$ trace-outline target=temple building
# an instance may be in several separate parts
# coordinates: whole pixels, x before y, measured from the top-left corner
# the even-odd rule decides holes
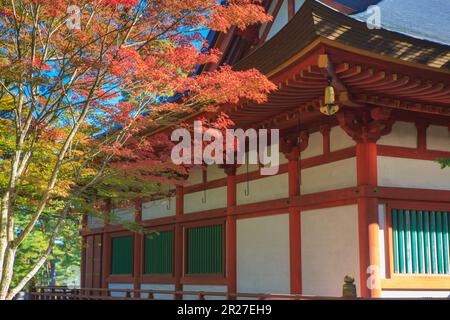
[[[450,157],[450,8],[447,0],[414,1],[274,0],[264,2],[274,21],[241,31],[233,28],[229,33],[210,33],[211,44],[225,53],[218,65],[205,65],[202,70],[212,70],[223,64],[233,65],[236,70],[257,68],[279,87],[264,104],[245,103],[222,108],[239,128],[276,128],[280,130],[280,168],[276,175],[262,176],[258,165],[224,166],[211,165],[204,170],[192,170],[185,186],[177,188],[173,198],[149,201],[136,201],[135,206],[113,210],[125,220],[135,221],[149,230],[159,231],[154,238],[131,232],[120,225],[106,224],[98,218],[87,217],[83,228],[82,287],[221,292],[232,298],[234,293],[270,293],[341,297],[344,275],[354,277],[358,297],[450,297],[450,291],[450,168],[442,169],[437,159]],[[160,294],[159,298],[174,298],[169,294]]]

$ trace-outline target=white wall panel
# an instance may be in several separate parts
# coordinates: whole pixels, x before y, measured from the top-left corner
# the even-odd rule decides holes
[[[224,170],[217,165],[211,165],[207,167],[207,180],[210,181],[226,178],[226,174]]]
[[[216,188],[206,190],[206,203],[201,202],[204,197],[204,192],[202,191],[190,193],[184,195],[184,212],[185,214],[202,211],[213,209],[224,208],[227,206],[227,190],[226,186],[222,187]]]
[[[301,183],[300,190],[301,194],[307,194],[356,186],[357,182],[356,173],[356,158],[351,158],[330,163],[309,168],[301,170]]]
[[[301,159],[305,159],[309,158],[323,154],[323,137],[321,133],[319,132],[315,132],[309,135],[308,147],[302,152],[301,153]]]
[[[383,136],[378,140],[377,144],[382,145],[397,146],[401,147],[416,148],[417,146],[417,131],[416,127],[414,123],[397,121],[393,124],[392,131],[387,135]]]
[[[331,128],[330,135],[330,151],[334,151],[344,149],[352,146],[356,146],[354,141],[343,129],[338,126],[334,126],[336,127]]]
[[[288,197],[288,173],[276,175],[249,181],[249,191],[250,191],[248,196],[245,195],[245,191],[247,188],[247,182],[242,182],[237,185],[237,204],[239,205],[259,202],[277,199],[284,198]]]
[[[176,200],[175,196],[170,198],[166,199],[155,200],[143,203],[142,206],[142,220],[146,220],[164,217],[175,215],[176,205]]]
[[[378,182],[380,186],[414,188],[450,190],[450,170],[442,170],[437,162],[424,160],[410,159],[378,156]]]
[[[435,126],[433,125],[428,127],[427,132],[427,145],[428,149],[433,150],[447,151],[450,152],[450,131],[448,127],[442,126]]]
[[[130,207],[122,208],[117,208],[112,210],[113,219],[118,219],[117,223],[113,221],[110,223],[114,225],[120,224],[124,222],[130,222],[134,221],[135,213],[135,207],[133,206],[128,206]]]
[[[290,269],[289,246],[289,214],[281,214],[261,217],[237,220],[237,286],[238,292],[245,293],[290,293]]]
[[[93,228],[102,228],[104,225],[104,220],[103,218],[94,216],[88,215],[87,220],[87,226],[92,229]]]
[[[359,253],[358,236],[357,205],[350,205],[323,209],[304,211],[301,214],[301,234],[302,256],[302,282],[303,294],[307,295],[330,296],[342,296],[342,286],[346,275],[353,276],[359,293]]]
[[[198,184],[203,182],[203,173],[201,169],[196,167],[190,170],[188,179],[187,180],[188,185],[193,185]]]

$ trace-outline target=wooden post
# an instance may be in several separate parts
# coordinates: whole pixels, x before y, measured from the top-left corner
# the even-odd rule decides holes
[[[227,207],[226,230],[226,272],[228,283],[227,291],[229,300],[235,300],[237,291],[237,269],[236,265],[237,261],[236,246],[237,246],[236,237],[236,218],[234,214],[236,207],[236,165],[225,165],[225,171],[227,175]]]
[[[379,224],[378,220],[377,173],[378,169],[377,162],[377,148],[376,141],[383,135],[389,134],[395,121],[391,109],[383,108],[366,108],[365,110],[339,113],[337,116],[341,128],[357,143],[356,148],[357,172],[357,183],[360,194],[357,201],[358,209],[359,256],[360,260],[360,288],[362,297],[377,297],[381,296],[380,279]]]
[[[109,218],[105,217],[104,221],[104,225],[102,237],[102,273],[101,275],[102,279],[102,283],[101,287],[107,290],[108,286],[108,278],[111,272],[111,240],[108,234],[107,234],[110,223]],[[112,208],[110,200],[105,207],[105,210],[109,215]]]
[[[80,273],[81,271],[80,280],[80,287],[85,287],[86,285],[86,237],[82,235],[81,240],[81,268]],[[82,218],[82,230],[85,230],[87,227],[87,216],[85,213]]]
[[[427,150],[427,129],[429,125],[430,124],[421,119],[416,121],[415,125],[417,129],[417,147],[419,151],[423,152]]]
[[[183,230],[180,221],[177,219],[181,219],[184,211],[184,191],[182,186],[176,186],[176,218],[174,239],[175,243],[174,256],[174,268],[175,288],[175,292],[179,292],[183,290],[182,289],[181,278],[183,274]],[[181,300],[182,298],[181,294],[176,293],[174,296],[175,300]]]
[[[367,195],[363,195],[358,198],[358,216],[360,264],[361,286],[361,295],[364,297],[379,297],[381,293],[379,286],[379,270],[380,266],[379,249],[379,235],[378,212],[378,199]],[[357,143],[356,149],[357,163],[357,182],[360,189],[368,187],[372,192],[377,185],[377,145],[373,142]]]
[[[301,249],[301,213],[299,208],[292,205],[291,199],[300,195],[300,181],[301,177],[300,166],[300,153],[307,148],[309,141],[309,135],[306,130],[295,134],[288,135],[283,138],[281,145],[281,152],[283,152],[288,161],[288,193],[290,201],[289,204],[289,231],[290,253],[290,294],[302,294],[302,272]]]
[[[143,252],[142,247],[143,249],[144,235],[140,232],[136,232],[134,235],[134,241],[133,264],[133,286],[134,290],[140,290],[141,288],[142,271],[143,259]],[[142,199],[137,199],[135,203],[135,224],[141,224],[142,220]],[[133,297],[140,297],[140,292],[135,292]]]
[[[330,125],[326,124],[321,126],[320,127],[320,133],[322,134],[323,140],[323,154],[327,154],[330,153],[330,134],[331,130]]]
[[[301,294],[302,290],[301,251],[301,216],[300,209],[289,205],[289,228],[290,250],[290,290],[291,294]],[[300,174],[299,165],[299,159],[300,153],[298,147],[294,147],[286,156],[288,159],[288,177],[289,185],[288,190],[289,198],[295,197],[300,194],[300,189],[299,178]]]

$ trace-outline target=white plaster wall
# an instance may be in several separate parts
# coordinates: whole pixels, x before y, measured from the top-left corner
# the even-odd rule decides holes
[[[278,158],[279,164],[283,164],[288,162],[288,160],[282,152],[280,152],[280,146],[278,145],[273,147],[275,148],[273,149],[277,150],[278,154]],[[267,150],[267,153],[270,158],[272,150],[270,146],[269,146]],[[270,167],[269,163],[268,165],[265,165],[265,167]]]
[[[227,292],[227,286],[213,285],[183,285],[183,291],[208,292]],[[205,296],[206,301],[207,300],[225,300],[227,296]],[[198,300],[198,296],[190,295],[184,295],[183,298],[185,300]]]
[[[226,175],[224,171],[225,170],[221,168],[220,169],[218,165],[211,165],[207,167],[207,180],[210,181],[221,179],[226,177]]]
[[[246,164],[241,164],[236,170],[236,175],[243,174],[247,173],[247,166]],[[258,171],[260,168],[258,164],[249,164],[248,167],[248,172]]]
[[[206,203],[201,202],[205,192],[201,191],[187,194],[185,194],[184,199],[184,212],[185,214],[213,209],[224,208],[227,206],[227,190],[226,186],[222,187],[216,188],[206,190]]]
[[[247,173],[247,164],[242,164],[237,168],[236,173],[238,175]],[[283,153],[279,152],[278,151],[278,156],[279,166],[288,162],[288,160]],[[249,164],[248,167],[248,172],[259,171],[260,169],[259,165],[257,164]],[[268,151],[268,155],[270,158],[271,153],[271,149],[269,146]],[[270,167],[270,165],[266,165],[265,167]],[[248,159],[246,155],[244,159]],[[258,157],[259,159],[259,154]]]
[[[385,280],[386,276],[386,252],[385,235],[386,229],[385,225],[386,213],[385,215],[386,210],[386,206],[383,204],[379,204],[378,209],[379,234],[379,248],[380,270],[380,278]]]
[[[142,206],[142,220],[146,220],[164,217],[175,215],[176,205],[176,197],[172,197],[165,199],[155,200],[143,203]]]
[[[323,137],[321,133],[319,132],[315,132],[311,134],[310,133],[309,138],[308,147],[302,152],[301,153],[301,159],[305,159],[323,154]]]
[[[287,24],[288,20],[288,0],[284,0],[284,1],[278,13],[275,18],[266,40],[268,40],[274,36],[277,33]]]
[[[417,148],[417,131],[416,127],[414,123],[404,122],[399,121],[394,123],[392,130],[388,135],[383,136],[378,140],[377,144],[382,145],[396,146],[413,148]]]
[[[250,192],[248,196],[245,195],[245,191],[247,188],[247,182],[244,182],[237,184],[237,204],[239,205],[252,203],[284,198],[288,197],[288,173],[276,175],[249,181],[249,188]]]
[[[399,158],[378,156],[378,182],[380,186],[415,188],[450,190],[450,170],[442,170],[439,164],[433,161]]]
[[[190,170],[188,179],[187,180],[187,184],[190,185],[198,184],[203,182],[203,174],[201,169],[196,167]]]
[[[241,293],[290,293],[290,269],[289,246],[289,218],[288,214],[281,214],[261,217],[237,220],[237,290]]]
[[[116,222],[112,221],[111,224],[115,225],[119,224],[123,222],[130,222],[134,221],[135,207],[133,206],[128,206],[130,207],[113,209],[112,211],[113,217],[120,220]]]
[[[175,289],[175,285],[173,284],[141,284],[141,290],[159,290],[163,291],[165,290],[170,291],[174,291]],[[173,300],[175,295],[171,294],[162,294],[156,293],[153,295],[154,299],[171,300]],[[141,293],[141,297],[145,299],[149,298],[148,297],[148,293]]]
[[[338,126],[334,126],[336,127],[331,128],[330,135],[330,151],[334,151],[344,149],[352,146],[356,146],[354,141],[343,129]]]
[[[108,286],[109,289],[132,289],[134,288],[133,284],[129,283],[109,283]],[[126,292],[117,292],[111,291],[110,293],[111,297],[118,297],[125,298],[126,296]]]
[[[450,151],[450,131],[448,127],[442,126],[436,126],[432,125],[427,128],[427,148],[431,150]]]
[[[88,215],[87,222],[88,227],[91,228],[102,228],[104,225],[104,220],[103,218],[94,216]]]
[[[300,190],[301,194],[306,194],[320,192],[324,191],[356,186],[357,182],[356,171],[356,157],[346,159],[330,163],[309,168],[301,170],[301,181]]]
[[[349,275],[355,278],[356,287],[359,294],[359,255],[357,219],[357,206],[355,205],[337,207],[305,211],[301,212],[301,234],[302,256],[302,282],[303,294],[308,295],[331,296],[341,296],[343,282],[345,275]]]
[[[450,290],[448,291],[420,291],[416,290],[412,291],[399,291],[383,290],[381,294],[382,299],[383,298],[450,298]]]

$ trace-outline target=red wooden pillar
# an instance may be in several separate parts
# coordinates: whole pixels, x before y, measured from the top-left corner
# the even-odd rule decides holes
[[[379,270],[380,266],[379,249],[379,234],[378,211],[378,199],[368,194],[363,194],[358,199],[358,218],[359,240],[361,297],[379,297],[381,293],[379,286]],[[359,142],[356,147],[357,167],[357,182],[360,192],[365,189],[370,193],[377,187],[377,146],[375,142]]]
[[[296,134],[287,135],[283,139],[281,145],[281,150],[288,160],[288,194],[290,199],[300,195],[300,162],[299,158],[301,152],[307,148],[309,140],[309,134],[306,130]],[[291,294],[302,294],[302,271],[301,248],[301,213],[299,208],[291,205],[289,207],[289,231],[290,253],[290,282]]]
[[[80,273],[81,271],[80,282],[80,287],[86,287],[86,244],[87,246],[86,236],[82,235],[81,240],[81,268]],[[87,228],[87,216],[85,213],[82,217],[82,231],[86,230]]]
[[[80,272],[81,272],[80,282],[80,286],[81,288],[86,286],[86,237],[84,236],[82,236],[82,240],[81,259],[81,268]]]
[[[176,186],[176,218],[174,240],[175,244],[174,253],[174,269],[175,287],[175,291],[182,291],[181,278],[183,274],[183,230],[179,218],[182,218],[183,213],[184,209],[184,191],[182,186]],[[182,295],[175,295],[175,299],[179,300],[182,299]]]
[[[228,299],[235,299],[235,296],[229,295],[237,293],[237,269],[236,264],[237,260],[236,247],[237,249],[236,228],[236,217],[234,214],[236,206],[236,166],[232,165],[225,166],[225,171],[227,175],[227,207],[226,230],[226,272],[228,283]]]
[[[134,240],[133,245],[134,243],[133,262],[133,284],[134,290],[140,290],[141,288],[142,273],[143,259],[143,250],[144,234],[141,232],[134,232]],[[142,200],[138,198],[135,202],[135,224],[141,224],[142,220]],[[137,294],[138,298],[141,294]]]
[[[289,228],[290,250],[290,286],[291,294],[301,294],[302,290],[302,276],[301,245],[301,216],[299,208],[290,206],[289,209]],[[300,153],[298,147],[295,147],[290,153],[286,155],[288,162],[288,188],[289,198],[299,196],[300,192],[300,187],[299,176],[300,178],[299,159]]]
[[[331,129],[330,125],[326,124],[321,126],[320,127],[320,131],[322,135],[323,139],[323,152],[324,154],[328,154],[330,151],[330,135]]]
[[[376,141],[382,136],[390,133],[395,120],[392,114],[392,109],[384,108],[367,108],[363,110],[342,112],[338,114],[337,118],[342,129],[356,141],[357,175],[357,183],[359,192],[359,196],[357,201],[358,213],[359,250],[360,268],[360,284],[361,296],[366,297],[379,297],[381,294],[380,281],[380,262],[379,239],[378,204],[378,200],[376,190],[378,184],[377,177],[377,148]]]
[[[111,272],[111,243],[110,238],[107,233],[108,232],[108,228],[110,224],[109,219],[109,215],[112,208],[110,201],[109,200],[106,206],[105,205],[106,216],[104,219],[104,224],[102,238],[102,273],[101,271],[102,276],[101,287],[104,288],[108,288],[108,278]]]
[[[418,120],[415,124],[417,129],[417,147],[420,152],[423,152],[427,150],[427,138],[426,133],[427,135],[427,129],[429,125],[428,123],[422,120]]]

